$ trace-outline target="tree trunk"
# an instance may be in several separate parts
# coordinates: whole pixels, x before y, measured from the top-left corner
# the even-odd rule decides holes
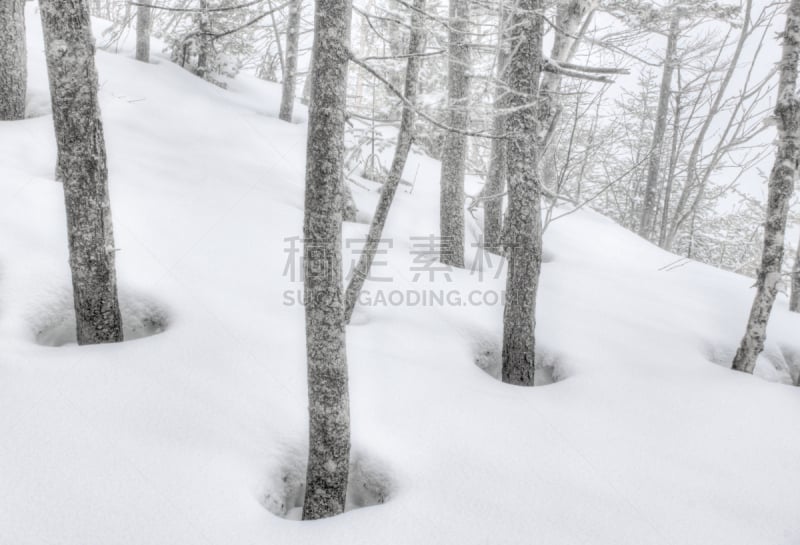
[[[664,247],[666,243],[672,192],[675,174],[679,157],[678,156],[678,146],[680,138],[681,104],[681,96],[679,92],[676,95],[673,115],[672,138],[669,167],[665,184],[662,215],[659,233],[659,246]],[[679,71],[678,76],[679,86],[681,78]]]
[[[200,0],[200,11],[198,14],[198,30],[199,34],[198,41],[198,58],[195,72],[197,76],[207,80],[209,69],[210,53],[213,46],[211,42],[211,17],[208,11],[208,0]]]
[[[27,62],[24,12],[25,0],[1,0],[0,5],[0,121],[9,120],[17,120],[25,118],[25,109],[27,78]]]
[[[344,512],[349,466],[350,424],[345,334],[341,244],[342,234],[342,172],[343,166],[349,31],[351,8],[351,0],[316,0],[315,35],[313,48],[315,84],[313,88],[309,113],[304,228],[304,267],[306,334],[309,402],[309,451],[303,520],[318,519]]]
[[[507,150],[509,199],[503,238],[508,258],[502,358],[502,379],[505,383],[533,386],[534,370],[534,348],[535,308],[542,254],[541,189],[538,167],[540,149],[537,144],[537,109],[535,101],[538,94],[542,63],[542,0],[520,0],[513,10],[510,27],[511,55],[508,71],[510,112],[505,122],[510,137]]]
[[[308,71],[304,80],[303,84],[302,97],[301,101],[304,105],[308,105],[310,101],[312,92],[313,84],[314,64],[313,54],[309,62]]]
[[[137,34],[136,51],[136,59],[143,62],[149,62],[150,54],[150,39],[152,24],[152,8],[140,5],[137,9],[137,23],[136,30]]]
[[[790,310],[793,312],[800,312],[800,244],[798,244],[798,249],[795,258],[792,270],[791,279],[790,305]]]
[[[440,240],[440,259],[443,264],[464,268],[464,241],[465,233],[464,190],[467,137],[459,131],[466,131],[468,124],[468,96],[469,92],[468,69],[470,56],[468,42],[469,0],[450,0],[449,15],[448,98],[447,125],[456,131],[448,131],[445,137],[441,155]]]
[[[671,84],[675,63],[675,54],[678,38],[680,18],[680,10],[675,10],[670,25],[664,62],[655,124],[652,142],[648,159],[648,168],[640,223],[638,232],[642,237],[650,239],[652,233],[656,210],[657,192],[661,155],[665,133],[671,92]]]
[[[581,36],[581,22],[594,6],[594,2],[586,0],[562,0],[557,7],[556,25],[557,29],[554,33],[554,37],[549,59],[552,63],[568,62],[574,54]],[[543,150],[550,143],[545,140],[548,133],[552,134],[551,125],[555,122],[560,110],[559,95],[562,76],[559,72],[548,71],[543,73],[539,90],[537,105],[539,122],[538,129],[538,137],[539,143]]]
[[[561,114],[560,91],[562,76],[558,71],[547,71],[542,74],[537,103],[538,113],[538,143],[540,147],[540,166],[542,185],[557,194],[559,190],[557,145],[550,145]],[[553,36],[553,44],[550,52],[549,61],[555,64],[570,61],[576,51],[581,38],[587,28],[581,24],[586,16],[595,6],[595,0],[560,0],[556,9],[556,29]]]
[[[485,188],[482,196],[484,200],[484,246],[489,250],[501,254],[501,245],[503,214],[503,195],[507,173],[507,161],[506,157],[507,145],[505,139],[496,138],[491,141],[490,157]],[[507,36],[507,24],[508,10],[503,6],[501,1],[498,28],[498,43],[496,61],[496,76],[494,106],[493,134],[498,137],[504,134],[506,130],[505,115],[507,93],[506,82],[509,53],[509,46]]]
[[[277,23],[275,16],[273,2],[268,0],[267,7],[270,11],[270,18],[274,36],[281,73],[282,75],[286,75],[285,57],[279,36],[280,36]],[[271,62],[267,65],[267,60],[270,54],[270,50],[266,48],[262,62],[257,73],[257,77],[271,81],[278,81],[274,74],[274,69]]]
[[[77,327],[78,345],[122,341],[122,325],[117,293],[112,223],[107,181],[106,153],[98,100],[98,80],[94,60],[94,41],[91,31],[88,7],[85,0],[40,0],[40,6],[57,144],[59,152],[59,168],[63,181],[66,207],[70,262]]]
[[[344,172],[342,172],[341,183],[343,198],[343,210],[342,214],[344,222],[356,222],[357,220],[358,209],[352,192],[350,187],[347,183],[347,179],[345,177]]]
[[[280,108],[279,118],[284,121],[291,122],[292,119],[296,88],[296,77],[299,42],[299,34],[302,4],[302,0],[294,0],[289,8],[289,14],[287,23],[286,44],[286,59],[284,65],[284,70],[282,86],[282,96]]]
[[[784,241],[789,205],[800,158],[800,147],[797,140],[800,123],[800,102],[795,94],[800,53],[800,0],[792,0],[787,15],[786,27],[782,36],[783,42],[777,102],[775,108],[775,116],[778,126],[778,146],[775,162],[769,178],[767,210],[761,267],[757,278],[757,291],[751,310],[745,334],[733,361],[733,368],[742,372],[753,373],[757,358],[764,346],[768,321],[777,292],[780,279],[784,247]]]
[[[386,180],[381,189],[380,197],[370,227],[366,244],[346,290],[345,322],[349,323],[359,295],[369,272],[381,239],[386,220],[404,169],[413,139],[415,113],[413,107],[416,101],[421,60],[419,56],[424,51],[424,39],[423,16],[426,0],[414,0],[411,22],[411,31],[409,41],[404,93],[407,102],[403,105],[396,149],[391,167]]]
[[[719,157],[718,152],[713,153],[714,157],[706,170],[706,174],[701,179],[697,195],[693,203],[684,214],[684,209],[688,202],[691,190],[697,176],[697,170],[706,134],[717,114],[721,111],[727,88],[738,66],[738,62],[751,29],[752,0],[746,0],[738,42],[723,79],[715,93],[714,102],[708,112],[694,141],[687,163],[686,182],[677,203],[673,221],[662,247],[670,251],[680,228],[690,215],[694,216],[696,208],[700,203],[704,193],[706,180],[715,167],[715,158]]]

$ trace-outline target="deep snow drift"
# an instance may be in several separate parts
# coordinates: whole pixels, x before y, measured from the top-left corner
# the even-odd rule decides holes
[[[69,282],[61,186],[52,181],[55,153],[37,14],[29,10],[30,119],[0,126],[0,544],[372,544],[607,544],[786,545],[800,542],[800,390],[787,384],[800,372],[800,317],[788,314],[785,298],[779,299],[769,331],[768,348],[753,378],[727,369],[743,329],[753,293],[751,280],[692,262],[684,264],[594,213],[580,211],[548,226],[537,329],[542,386],[525,390],[495,381],[503,307],[496,304],[463,304],[474,291],[484,303],[503,290],[504,271],[496,258],[482,270],[429,274],[430,266],[418,248],[437,231],[438,162],[413,154],[406,172],[414,187],[402,186],[385,235],[394,242],[374,274],[394,281],[366,283],[374,304],[359,306],[348,332],[353,428],[353,506],[386,502],[312,524],[288,520],[297,508],[307,439],[303,315],[292,294],[300,289],[291,239],[301,236],[305,127],[277,121],[278,88],[243,76],[224,90],[202,82],[160,57],[151,66],[133,61],[130,49],[97,55],[109,158],[120,284],[128,328],[137,339],[117,345],[78,347],[69,342]],[[381,305],[380,292],[456,292],[450,304]],[[353,189],[364,219],[378,196],[367,182]],[[364,238],[366,224],[346,224],[345,239]],[[483,258],[470,245],[471,269]],[[469,245],[479,236],[472,220]]]

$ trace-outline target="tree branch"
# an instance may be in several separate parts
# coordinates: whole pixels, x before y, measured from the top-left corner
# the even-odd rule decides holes
[[[352,51],[348,50],[350,61],[359,66],[385,85],[387,89],[399,98],[405,106],[411,108],[414,113],[437,127],[447,131],[473,137],[493,139],[501,139],[508,138],[508,135],[493,135],[489,133],[460,130],[446,125],[436,120],[427,114],[418,109],[414,104],[407,100],[403,93],[397,89],[394,85],[363,61],[355,56]]]

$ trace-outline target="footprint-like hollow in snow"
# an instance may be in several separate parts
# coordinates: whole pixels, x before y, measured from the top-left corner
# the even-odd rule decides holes
[[[71,292],[66,290],[48,305],[44,306],[31,317],[30,321],[37,344],[53,347],[58,347],[77,343],[75,312]],[[125,342],[159,334],[165,331],[169,323],[168,313],[163,306],[151,298],[142,294],[121,291],[119,296],[120,308],[123,324],[123,337]]]
[[[306,465],[305,455],[296,450],[286,457],[278,472],[272,475],[260,498],[261,504],[270,512],[279,517],[290,520],[301,520],[305,489]],[[394,481],[386,465],[372,456],[361,451],[355,451],[351,457],[345,511],[382,504],[390,499],[394,488]]]
[[[501,339],[483,335],[472,335],[473,341],[472,347],[475,365],[497,380],[502,380],[502,348]],[[534,386],[543,386],[558,382],[562,377],[559,371],[560,361],[558,356],[538,343],[535,352]]]
[[[769,343],[765,347],[762,353],[758,356],[755,369],[753,374],[769,381],[786,384],[799,385],[800,361],[791,347]],[[730,369],[739,344],[738,339],[731,338],[726,341],[720,340],[706,342],[704,348],[705,355],[708,360],[723,367]]]

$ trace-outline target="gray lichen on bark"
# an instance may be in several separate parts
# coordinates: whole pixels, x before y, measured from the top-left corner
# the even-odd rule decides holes
[[[122,341],[122,326],[117,293],[113,233],[107,179],[106,152],[98,99],[98,81],[94,58],[95,51],[87,4],[82,0],[40,0],[40,7],[58,153],[58,170],[63,182],[66,208],[70,266],[79,345]]]
[[[784,250],[784,240],[790,200],[797,175],[800,158],[800,147],[797,140],[800,135],[800,102],[796,95],[798,64],[800,57],[800,0],[792,0],[787,13],[786,27],[782,35],[783,42],[777,102],[775,108],[775,116],[778,127],[778,139],[776,157],[768,182],[768,195],[762,259],[757,279],[757,291],[750,313],[745,333],[733,361],[733,368],[748,373],[753,373],[758,355],[763,351],[769,317],[778,291]]]
[[[0,121],[24,119],[25,115],[27,80],[27,67],[24,12],[25,0],[0,0]]]
[[[342,236],[342,180],[348,51],[351,4],[350,0],[318,0],[316,4],[313,54],[314,78],[309,113],[304,224],[304,277],[309,406],[309,450],[303,520],[318,519],[344,512],[349,468],[350,424],[345,334],[341,244]]]

